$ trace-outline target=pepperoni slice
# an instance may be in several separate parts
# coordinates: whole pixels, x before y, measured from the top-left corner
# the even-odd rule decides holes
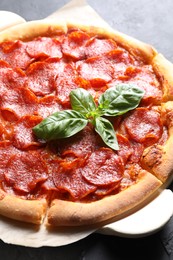
[[[9,67],[0,67],[0,92],[6,91],[7,88],[11,88],[10,89],[21,87],[25,85],[26,80],[26,76],[24,72],[20,69],[13,69]]]
[[[13,124],[11,124],[11,123],[7,121],[2,118],[0,118],[0,140],[2,141],[9,140],[9,142],[12,138],[13,134],[14,127],[13,129]]]
[[[8,89],[4,92],[0,93],[0,105],[1,113],[4,119],[8,121],[15,121],[21,117],[28,114],[34,114],[36,110],[38,102],[37,98],[29,89],[25,88],[17,88],[15,89]]]
[[[53,173],[53,178],[55,185],[59,191],[63,192],[64,191],[68,192],[71,196],[73,200],[77,200],[81,199],[85,197],[89,194],[96,190],[96,186],[93,185],[89,183],[82,177],[80,168],[74,169],[73,164],[74,163],[72,160],[71,164],[72,164],[71,168],[68,164],[69,169],[67,170],[65,170],[65,168],[60,166],[55,168],[54,172]]]
[[[7,164],[7,168],[5,174],[5,178],[8,184],[14,188],[14,190],[23,192],[27,193],[31,192],[36,188],[37,184],[46,180],[47,178],[47,168],[45,163],[38,152],[34,151],[30,152],[24,152],[19,154],[17,153],[10,158]]]
[[[133,83],[145,91],[145,93],[143,99],[142,98],[143,103],[147,104],[150,103],[159,103],[162,99],[163,94],[162,93],[161,87],[155,75],[151,66],[152,65],[145,65],[145,66],[131,70],[133,69],[127,68],[125,75],[127,75],[126,81],[130,82],[128,83]]]
[[[117,133],[117,138],[119,146],[118,155],[122,158],[124,163],[126,163],[128,159],[131,155],[133,151],[131,147],[130,141],[124,136],[120,134]]]
[[[97,196],[97,200],[98,199],[104,196],[108,195],[114,191],[115,192],[116,190],[117,192],[120,186],[120,182],[119,182],[105,186],[101,187],[100,185],[94,193],[95,196]]]
[[[79,87],[76,83],[75,79],[76,75],[76,71],[74,67],[70,64],[65,64],[67,65],[64,65],[63,71],[58,73],[57,76],[55,84],[56,84],[56,94],[58,99],[60,103],[66,107],[70,107],[70,102],[69,95],[72,90],[77,88],[78,87]]]
[[[15,68],[17,67],[22,69],[26,69],[33,59],[27,54],[26,49],[26,43],[23,42],[18,40],[18,41],[11,42],[13,41],[8,41],[0,44],[0,55],[1,59],[2,59],[10,64],[11,67]]]
[[[57,73],[56,68],[58,67],[59,61],[59,59],[57,63],[56,64],[56,60],[53,60],[53,62],[46,62],[44,61],[40,62],[36,62],[30,65],[26,73],[28,77],[28,86],[36,95],[43,96],[49,94],[51,94],[55,89],[55,88],[54,84]]]
[[[85,51],[87,58],[91,57],[100,56],[104,54],[117,48],[117,44],[113,40],[109,39],[105,39],[91,38],[86,44],[86,51]]]
[[[133,164],[128,164],[126,165],[126,169],[125,169],[123,178],[120,185],[121,185],[121,190],[123,190],[127,188],[136,182],[137,177],[139,173],[141,170],[140,166],[138,164],[134,163],[135,164],[131,163]]]
[[[95,185],[101,186],[108,185],[119,182],[122,178],[122,176],[124,169],[122,162],[119,156],[114,153],[111,149],[105,148],[101,148],[92,153],[88,160],[86,165],[82,170],[82,176],[89,182]]]
[[[108,82],[111,81],[113,74],[113,68],[111,62],[106,56],[101,56],[103,57],[98,57],[88,58],[86,61],[79,64],[78,69],[79,75],[85,79],[90,81],[92,85],[92,81],[94,81],[98,79],[101,83],[102,86]],[[94,85],[96,85],[95,83]]]
[[[50,115],[55,112],[62,110],[62,106],[60,105],[56,96],[50,95],[46,95],[48,96],[45,96],[39,99],[38,108],[37,110],[38,114],[39,115],[43,117],[44,118],[48,117]]]
[[[30,56],[36,59],[40,58],[55,57],[61,58],[62,56],[61,48],[61,44],[56,38],[44,37],[38,37],[38,38],[27,43],[27,47],[26,50],[29,55]]]
[[[10,65],[6,62],[2,60],[0,60],[0,69],[5,68],[10,68]],[[0,53],[0,55],[1,55],[1,54]]]
[[[73,31],[69,33],[68,36],[64,41],[62,45],[62,50],[63,54],[64,54],[69,57],[75,60],[84,59],[85,57],[85,45],[87,41],[88,39],[89,41],[89,35],[81,31]]]
[[[130,157],[130,162],[135,163],[136,163],[140,162],[144,149],[144,144],[142,143],[136,142],[131,140],[130,145],[131,143],[131,147],[132,153]]]
[[[37,141],[33,133],[32,129],[35,125],[39,124],[42,120],[42,118],[37,116],[26,116],[24,117],[23,117],[16,123],[14,127],[13,140],[13,145],[19,149],[23,150],[35,148],[41,145],[41,143]]]
[[[147,108],[141,108],[143,107],[139,108],[138,108],[131,113],[125,120],[125,127],[128,133],[133,140],[137,142],[142,143],[146,146],[153,144],[153,143],[158,141],[162,134],[163,128],[162,130],[162,125],[160,120],[160,116],[158,112],[151,110]]]
[[[65,157],[71,156],[76,157],[81,157],[83,158],[92,152],[100,146],[101,142],[99,137],[92,128],[92,126],[86,126],[83,130],[76,135],[71,137],[67,139],[62,139],[62,140],[57,142],[57,152],[60,156]]]
[[[6,165],[10,157],[14,154],[15,154],[16,149],[13,147],[11,142],[9,141],[0,141],[0,180],[3,180],[4,178],[4,173],[6,169]]]

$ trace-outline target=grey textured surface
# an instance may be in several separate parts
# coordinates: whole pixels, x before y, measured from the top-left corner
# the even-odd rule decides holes
[[[156,0],[125,0],[127,1],[119,0],[88,0],[87,2],[113,27],[118,30],[137,38],[145,42],[152,44],[157,50],[165,55],[169,59],[173,62],[173,50],[172,46],[173,38],[173,17],[172,13],[173,7],[173,0],[166,0],[162,1]],[[0,9],[14,12],[22,16],[27,20],[39,19],[44,18],[70,1],[67,0],[0,0]]]
[[[0,260],[33,260],[37,259],[50,260],[95,260],[128,260],[126,259],[141,260],[145,259],[152,260],[173,260],[173,217],[162,231],[149,237],[140,239],[126,239],[94,234],[76,243],[67,246],[54,248],[43,247],[37,249],[5,244],[4,242],[0,241]],[[173,17],[172,13],[173,7],[173,0],[165,0],[163,1],[155,0],[88,0],[88,3],[113,27],[118,30],[137,38],[154,46],[157,50],[165,55],[169,60],[173,62]],[[68,0],[0,0],[0,10],[12,11],[22,16],[27,20],[39,19],[44,18],[68,2]]]

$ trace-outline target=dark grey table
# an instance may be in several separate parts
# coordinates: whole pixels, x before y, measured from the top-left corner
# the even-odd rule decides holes
[[[173,217],[165,226],[162,230],[153,235],[143,238],[131,239],[95,234],[90,235],[86,238],[72,244],[60,247],[54,247],[30,248],[13,245],[9,245],[0,240],[0,259],[5,260],[29,260],[42,259],[47,260],[51,259],[56,260],[110,260],[126,260],[130,259],[137,260],[173,260]],[[88,2],[109,24],[118,30],[151,44],[160,52],[166,56],[169,60],[173,62],[173,17],[172,13],[173,7],[173,0],[167,0],[162,1],[154,0],[88,0]],[[12,11],[22,16],[27,20],[39,19],[44,18],[68,2],[67,0],[0,0],[0,10]],[[169,188],[173,190],[173,183]]]

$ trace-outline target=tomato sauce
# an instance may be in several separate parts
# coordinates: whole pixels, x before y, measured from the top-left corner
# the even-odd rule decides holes
[[[73,30],[60,37],[40,37],[26,42],[18,41],[0,43],[0,160],[0,187],[6,191],[29,198],[40,196],[45,193],[53,194],[55,197],[77,201],[97,200],[109,194],[114,194],[132,185],[137,179],[137,174],[140,169],[140,159],[145,147],[166,138],[166,128],[160,120],[160,114],[152,109],[148,104],[159,104],[162,98],[161,86],[151,66],[134,58],[129,52],[121,47],[111,39],[104,39],[93,37],[86,33],[79,30]],[[71,108],[69,97],[71,90],[80,87],[87,89],[93,96],[96,102],[101,94],[107,89],[118,83],[134,83],[145,91],[140,107],[124,116],[118,118],[111,118],[117,132],[117,137],[120,147],[119,151],[114,151],[107,147],[89,124],[79,133],[68,139],[46,142],[37,139],[31,129],[42,120],[54,112]]]

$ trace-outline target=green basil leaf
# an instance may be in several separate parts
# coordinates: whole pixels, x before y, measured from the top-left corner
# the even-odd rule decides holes
[[[45,140],[52,140],[56,139],[65,138],[72,136],[80,131],[87,125],[88,121],[83,115],[76,111],[72,110],[63,110],[65,111],[56,112],[51,115],[43,120],[42,122],[34,127],[33,130],[37,137],[38,137]]]
[[[80,88],[78,88],[70,92],[70,98],[72,109],[77,111],[86,116],[89,113],[96,110],[96,105],[92,96],[87,90]]]
[[[95,130],[101,137],[105,144],[114,150],[119,150],[118,142],[116,136],[113,126],[108,120],[102,117],[97,117],[95,120]]]
[[[121,115],[131,110],[136,108],[139,104],[145,92],[141,89],[132,84],[119,84],[115,86],[110,88],[103,93],[100,97],[98,103],[99,101],[99,105],[98,108],[100,108],[103,112],[104,110],[104,115],[109,116],[114,116]]]

